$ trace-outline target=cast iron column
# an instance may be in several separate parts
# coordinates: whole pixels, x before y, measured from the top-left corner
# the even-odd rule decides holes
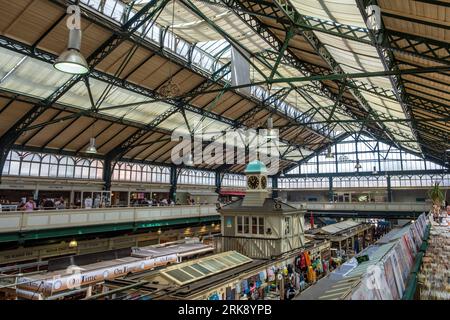
[[[220,171],[216,171],[215,174],[215,192],[218,194],[220,194],[221,185],[222,179],[221,180],[221,175]]]
[[[272,177],[272,197],[273,199],[278,198],[279,195],[278,190],[278,181],[279,175],[276,175]]]
[[[388,202],[392,202],[392,194],[391,181],[391,177],[389,174],[387,177],[387,186],[388,198]]]
[[[169,195],[169,199],[175,203],[176,203],[177,199],[176,197],[177,183],[177,167],[174,165],[171,166],[170,175],[170,183],[171,185]]]
[[[103,175],[103,181],[104,183],[103,190],[108,191],[112,190],[111,189],[112,170],[112,163],[111,158],[107,158],[104,160]]]
[[[328,198],[329,202],[333,202],[334,198],[333,185],[333,177],[331,176],[329,176],[329,183]]]

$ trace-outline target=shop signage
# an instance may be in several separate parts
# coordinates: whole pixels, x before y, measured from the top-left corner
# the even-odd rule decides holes
[[[70,274],[64,274],[56,276],[50,279],[36,280],[34,282],[32,278],[24,277],[18,278],[18,283],[17,288],[31,291],[42,292],[46,294],[50,294],[70,289],[78,288],[85,285],[96,283],[106,280],[110,280],[131,273],[147,270],[170,263],[177,263],[177,255],[173,254],[169,255],[153,258],[140,259],[136,261],[124,264],[83,272],[80,268],[76,268],[74,273]]]

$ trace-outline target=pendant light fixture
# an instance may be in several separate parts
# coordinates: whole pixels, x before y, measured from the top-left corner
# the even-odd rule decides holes
[[[373,166],[373,172],[371,173],[376,174],[377,174],[377,171],[376,166]]]
[[[93,136],[91,139],[90,137],[90,142],[88,147],[87,148],[85,152],[89,154],[96,154],[97,152],[96,146],[95,143],[95,139]]]
[[[334,154],[332,152],[331,147],[328,147],[327,151],[327,155],[326,153],[325,158],[330,159],[334,158]]]
[[[361,164],[360,164],[359,160],[356,160],[355,170],[356,169],[358,170],[362,168]]]
[[[273,120],[272,116],[268,116],[270,117],[267,120],[267,138],[269,139],[273,139],[277,138],[277,136],[274,129],[273,128]]]
[[[97,152],[95,134],[95,126],[96,120],[95,118],[91,126],[91,136],[90,140],[89,145],[85,151],[85,153],[90,154],[96,154]]]
[[[179,86],[175,83],[173,81],[172,67],[170,61],[169,64],[169,80],[164,84],[163,84],[159,90],[160,95],[166,98],[173,98],[179,96],[181,91]],[[176,0],[172,0],[172,19],[171,24],[172,28],[171,35],[169,35],[169,41],[170,39],[174,42],[171,43],[175,43],[175,34],[173,30],[174,29],[175,1]]]
[[[54,66],[56,69],[65,73],[72,74],[81,75],[89,73],[89,67],[87,62],[83,56],[80,51],[82,34],[81,27],[78,23],[70,26],[68,45],[66,50],[58,57],[54,64]],[[77,15],[77,20],[80,21],[80,10],[78,6],[70,6],[67,12]]]

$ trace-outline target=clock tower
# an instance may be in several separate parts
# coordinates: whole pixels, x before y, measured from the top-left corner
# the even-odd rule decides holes
[[[269,259],[300,248],[305,244],[304,229],[304,210],[292,206],[277,199],[273,199],[267,189],[268,185],[267,170],[266,166],[260,161],[252,161],[247,165],[245,172],[247,179],[247,190],[244,198],[230,203],[218,209],[221,216],[221,225],[222,229],[221,246],[223,251],[235,250],[249,257],[257,259]]]
[[[256,160],[249,163],[246,168],[245,173],[247,177],[247,186],[246,195],[243,201],[243,206],[261,206],[269,194],[267,188],[268,181],[267,176],[267,168],[261,161]]]

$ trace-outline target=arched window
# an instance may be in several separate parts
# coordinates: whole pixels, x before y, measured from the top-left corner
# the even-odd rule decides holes
[[[74,178],[79,179],[89,179],[89,173],[90,165],[90,161],[86,159],[78,159],[75,164],[75,169]]]
[[[24,176],[39,176],[41,158],[39,154],[31,153],[24,153],[20,155],[21,160],[20,171],[19,175]]]
[[[41,163],[40,174],[41,177],[57,177],[58,175],[58,160],[56,156],[52,155],[45,155],[42,159]]]

